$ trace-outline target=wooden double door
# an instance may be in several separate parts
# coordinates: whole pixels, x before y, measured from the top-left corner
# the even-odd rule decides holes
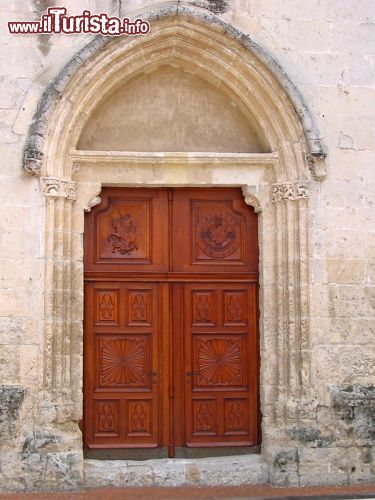
[[[190,189],[147,189],[105,188],[102,192],[102,202],[86,215],[85,229],[84,441],[87,448],[168,448],[171,457],[175,447],[255,446],[259,442],[258,365],[258,261],[257,218],[252,209],[245,204],[240,190],[235,188]]]

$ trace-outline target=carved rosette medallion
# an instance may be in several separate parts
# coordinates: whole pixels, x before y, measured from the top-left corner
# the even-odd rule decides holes
[[[123,255],[128,255],[139,248],[139,245],[137,237],[137,229],[130,215],[126,213],[126,215],[115,218],[111,220],[113,231],[108,237],[108,241],[112,243],[112,254],[117,252]]]
[[[225,258],[233,254],[238,248],[240,244],[240,239],[237,233],[239,230],[239,221],[233,214],[223,212],[224,213],[207,216],[198,220],[199,237],[197,242],[200,249],[204,254],[215,259]]]

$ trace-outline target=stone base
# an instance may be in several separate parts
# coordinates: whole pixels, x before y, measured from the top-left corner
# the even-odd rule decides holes
[[[85,460],[84,467],[84,487],[110,487],[163,486],[167,487],[184,486],[222,486],[229,485],[262,484],[268,483],[269,477],[268,466],[260,455],[248,455],[244,456],[221,457],[198,459],[163,459],[143,461],[137,461],[115,460],[111,461]]]

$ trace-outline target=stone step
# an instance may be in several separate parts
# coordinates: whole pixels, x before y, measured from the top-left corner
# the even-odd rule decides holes
[[[260,454],[251,454],[252,455],[233,456],[191,459],[158,459],[142,461],[120,460],[97,460],[85,459],[84,464],[84,487],[164,486],[168,487],[185,486],[217,486],[255,484],[267,484],[269,480],[269,471],[267,465]]]

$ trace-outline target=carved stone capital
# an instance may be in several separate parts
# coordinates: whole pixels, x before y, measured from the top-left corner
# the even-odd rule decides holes
[[[309,184],[306,182],[298,182],[296,183],[274,184],[272,187],[272,202],[276,203],[282,201],[296,201],[296,200],[309,198]]]
[[[66,198],[70,200],[76,200],[76,182],[72,181],[65,180],[54,177],[42,177],[41,180],[43,194],[47,197],[61,197]]]
[[[246,204],[253,207],[256,214],[257,213],[261,212],[261,207],[260,202],[257,196],[256,196],[253,191],[255,189],[251,186],[243,186],[242,189],[242,193],[244,197],[244,200]]]

